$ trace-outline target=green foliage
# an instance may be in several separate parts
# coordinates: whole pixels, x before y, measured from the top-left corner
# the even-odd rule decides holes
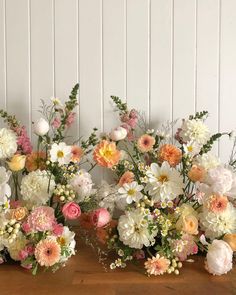
[[[211,150],[214,143],[216,141],[226,133],[217,133],[213,135],[212,135],[210,139],[209,139],[205,145],[203,145],[199,154],[201,155],[210,151]]]
[[[115,96],[111,96],[111,98],[120,112],[122,113],[120,114],[126,113],[128,112],[127,105],[127,103],[123,103],[121,99],[119,97]]]
[[[10,128],[13,129],[19,127],[20,124],[18,120],[17,120],[15,115],[10,115],[5,111],[1,109],[0,112],[0,117],[2,117],[3,118],[5,123],[7,123]]]
[[[203,120],[207,118],[209,113],[207,112],[209,111],[202,111],[200,112],[196,112],[195,116],[191,115],[189,116],[189,120],[198,119],[199,119]]]

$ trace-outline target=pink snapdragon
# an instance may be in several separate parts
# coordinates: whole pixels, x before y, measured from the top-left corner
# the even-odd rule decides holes
[[[61,120],[57,117],[53,119],[55,120],[52,121],[52,126],[54,129],[58,129],[61,125]]]
[[[32,151],[33,150],[32,145],[28,136],[27,133],[25,126],[21,126],[23,127],[19,127],[14,130],[18,136],[17,143],[17,144],[25,155],[30,154]]]
[[[70,112],[66,120],[66,127],[68,128],[74,123],[76,114],[75,112]]]

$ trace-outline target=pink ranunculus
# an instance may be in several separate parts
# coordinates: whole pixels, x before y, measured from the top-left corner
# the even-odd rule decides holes
[[[110,214],[107,209],[103,208],[101,208],[92,212],[91,216],[91,220],[94,226],[98,227],[99,228],[104,226],[110,222],[111,218]]]
[[[52,127],[56,129],[58,129],[61,125],[61,120],[57,117],[53,119],[55,120],[52,121]]]
[[[79,218],[79,217],[81,214],[81,210],[79,205],[74,202],[69,202],[65,204],[62,209],[62,212],[65,218],[68,219],[73,220]]]
[[[25,247],[25,251],[27,251],[28,255],[33,255],[34,253],[35,247],[32,245],[28,245]]]
[[[66,120],[66,127],[68,128],[69,127],[74,123],[76,114],[75,112],[70,112]]]
[[[53,227],[53,234],[57,236],[61,236],[63,232],[63,225],[62,224],[58,224],[56,223]]]
[[[20,260],[25,260],[28,256],[28,252],[24,249],[20,250],[20,251],[18,255]]]
[[[31,228],[28,222],[24,222],[21,227],[22,227],[22,228],[25,233],[29,233],[31,230]]]
[[[137,250],[133,255],[135,259],[140,260],[145,258],[145,252],[142,250]]]

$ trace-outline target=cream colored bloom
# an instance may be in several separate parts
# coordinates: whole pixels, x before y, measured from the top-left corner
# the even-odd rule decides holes
[[[193,119],[191,120],[184,120],[181,128],[180,135],[184,142],[193,141],[200,145],[204,145],[208,141],[210,137],[210,133],[208,127],[204,124],[202,120],[198,119]]]
[[[0,129],[0,159],[4,159],[12,157],[17,150],[17,146],[16,137],[15,133],[11,130],[5,128],[1,128],[3,129]]]

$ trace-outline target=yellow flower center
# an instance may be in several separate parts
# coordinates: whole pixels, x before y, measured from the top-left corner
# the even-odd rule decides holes
[[[64,152],[60,150],[57,152],[57,157],[59,158],[63,158],[64,156]]]
[[[161,175],[158,177],[158,181],[162,183],[169,181],[168,180],[168,176],[166,175]]]
[[[191,152],[193,151],[193,147],[192,146],[188,146],[187,149],[190,153]]]
[[[66,243],[66,241],[64,237],[58,237],[57,240],[58,244],[61,244],[59,245],[64,246]]]
[[[108,149],[106,150],[105,150],[103,154],[105,158],[109,158],[112,157],[112,151]]]
[[[132,196],[133,195],[134,195],[136,191],[134,190],[136,189],[129,189],[128,191],[128,195]]]

